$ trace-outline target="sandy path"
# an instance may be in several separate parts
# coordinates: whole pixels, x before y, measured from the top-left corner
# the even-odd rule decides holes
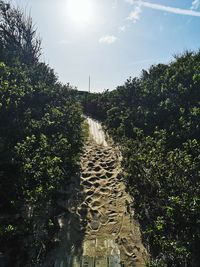
[[[87,145],[85,154],[82,160],[82,170],[81,183],[84,188],[85,197],[84,206],[86,203],[87,209],[87,217],[86,215],[87,225],[85,231],[83,246],[83,256],[88,258],[88,265],[82,265],[85,266],[114,266],[118,267],[123,266],[133,266],[140,267],[145,266],[144,259],[146,256],[146,252],[141,242],[140,232],[138,224],[131,218],[129,211],[132,200],[129,195],[125,192],[125,187],[121,179],[121,169],[120,162],[121,160],[119,152],[111,147],[99,145],[92,143]]]
[[[89,128],[90,132],[92,138],[97,144],[105,146],[109,146],[108,145],[106,141],[104,132],[102,128],[101,124],[94,120],[88,117],[87,118],[87,123],[89,124]]]
[[[60,245],[51,256],[51,265],[49,262],[44,266],[65,267],[132,267],[132,266],[141,267],[145,266],[146,251],[141,242],[141,237],[138,223],[132,218],[130,204],[132,200],[125,190],[124,184],[121,178],[121,157],[118,150],[108,145],[101,127],[97,122],[87,118],[90,129],[90,137],[85,147],[85,152],[82,156],[81,165],[82,170],[80,180],[75,179],[74,184],[70,189],[70,198],[66,203],[61,201],[60,205],[68,210],[68,216],[63,215],[59,219],[61,229],[58,238]]]

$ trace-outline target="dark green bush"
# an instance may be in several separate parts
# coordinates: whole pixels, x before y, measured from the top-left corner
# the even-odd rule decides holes
[[[75,98],[74,90],[69,85],[65,86],[59,83],[53,70],[47,64],[39,62],[40,42],[36,37],[36,33],[30,18],[26,18],[21,11],[0,0],[0,130],[0,248],[0,252],[4,254],[8,260],[5,266],[39,266],[44,258],[46,253],[53,244],[53,237],[58,228],[57,217],[59,210],[55,202],[58,190],[70,183],[70,178],[78,171],[79,155],[82,148],[83,142],[81,109]]]
[[[101,94],[90,94],[85,97],[83,104],[85,111],[103,121],[107,129],[116,141],[120,143],[124,159],[124,173],[129,190],[134,197],[134,204],[139,221],[141,225],[144,241],[151,255],[151,262],[148,266],[167,267],[177,266],[184,267],[196,267],[200,265],[199,253],[200,249],[200,149],[200,51],[196,52],[186,52],[182,55],[176,56],[174,61],[167,65],[160,64],[151,66],[148,71],[143,71],[140,78],[130,78],[121,86],[110,92],[107,91]]]

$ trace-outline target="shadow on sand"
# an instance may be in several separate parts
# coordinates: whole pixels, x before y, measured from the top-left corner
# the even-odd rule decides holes
[[[55,237],[55,243],[57,244],[53,250],[48,255],[43,267],[77,267],[81,265],[81,257],[83,253],[82,245],[83,243],[85,232],[85,227],[87,224],[86,220],[87,210],[87,206],[83,202],[84,197],[82,188],[80,184],[80,175],[71,178],[71,183],[67,186],[63,190],[59,192],[59,198],[57,202],[58,206],[64,211],[58,216],[58,223],[60,227],[59,231]]]

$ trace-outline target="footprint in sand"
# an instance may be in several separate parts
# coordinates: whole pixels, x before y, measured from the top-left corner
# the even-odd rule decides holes
[[[98,188],[100,185],[100,183],[98,182],[96,182],[93,184],[95,188]]]
[[[98,220],[92,220],[89,225],[91,229],[97,231],[99,229],[100,225],[100,221]]]
[[[85,202],[90,203],[92,202],[92,198],[89,196],[90,197],[86,197]]]
[[[105,175],[106,175],[107,178],[110,178],[114,175],[112,174],[114,173],[110,172],[107,171]]]
[[[98,178],[96,177],[89,177],[87,180],[92,183],[98,181]]]
[[[91,176],[90,172],[82,172],[82,174],[81,175],[83,179]]]
[[[100,172],[98,171],[102,170],[101,165],[100,167],[99,165],[95,167],[94,170],[96,172]]]
[[[103,187],[101,189],[100,187],[100,192],[104,194],[109,194],[110,193],[110,189]]]
[[[93,195],[94,191],[95,190],[87,189],[89,190],[85,190],[86,195],[90,196]]]
[[[85,180],[81,182],[83,186],[90,187],[92,186],[92,183],[87,180]]]

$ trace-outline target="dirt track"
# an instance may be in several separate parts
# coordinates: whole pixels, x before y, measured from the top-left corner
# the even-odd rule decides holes
[[[59,220],[61,230],[58,236],[60,242],[60,246],[51,257],[54,258],[54,265],[47,265],[45,266],[64,267],[124,267],[133,266],[140,267],[145,266],[146,251],[141,242],[140,232],[138,224],[132,217],[133,212],[130,206],[132,200],[126,191],[121,175],[121,157],[118,149],[108,145],[105,139],[105,136],[101,127],[98,123],[88,118],[90,133],[90,137],[85,146],[85,151],[81,161],[81,176],[79,182],[75,181],[70,191],[70,199],[67,203],[61,201],[60,205],[67,208],[68,216],[63,215]]]

